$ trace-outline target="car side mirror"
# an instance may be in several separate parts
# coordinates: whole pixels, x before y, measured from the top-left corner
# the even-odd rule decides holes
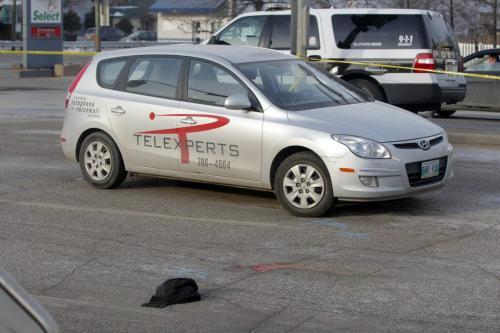
[[[59,331],[56,323],[49,313],[8,274],[0,270],[0,310],[0,332],[10,332],[19,333],[23,332],[38,333],[58,333]]]
[[[227,99],[226,97],[224,104],[225,108],[233,110],[242,110],[249,109],[253,106],[252,105],[249,99],[246,95],[239,93],[228,96]]]

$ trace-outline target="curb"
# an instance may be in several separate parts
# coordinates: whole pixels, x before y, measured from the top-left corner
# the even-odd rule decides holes
[[[490,146],[494,148],[500,147],[500,133],[496,134],[482,133],[468,133],[460,131],[454,130],[445,129],[447,133],[448,137],[450,143],[455,144],[483,145]]]

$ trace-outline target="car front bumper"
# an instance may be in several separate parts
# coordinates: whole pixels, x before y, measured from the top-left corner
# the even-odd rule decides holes
[[[445,140],[426,151],[419,148],[415,149],[398,149],[392,144],[385,144],[392,154],[392,159],[369,159],[359,158],[350,152],[341,158],[329,158],[325,160],[332,179],[334,196],[343,201],[380,201],[401,198],[428,191],[441,187],[454,176],[452,167],[453,163],[453,147]],[[440,159],[441,172],[438,176],[420,181],[420,162],[434,160]],[[377,177],[378,186],[372,187],[364,185],[361,181],[360,176],[366,176]],[[341,168],[354,169],[354,172],[342,172]],[[413,172],[418,168],[418,176]]]

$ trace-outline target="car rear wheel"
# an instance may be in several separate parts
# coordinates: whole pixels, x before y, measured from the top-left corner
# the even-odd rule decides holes
[[[310,152],[299,152],[288,157],[279,165],[274,178],[274,189],[278,200],[282,206],[294,215],[305,217],[317,217],[325,214],[332,209],[334,202],[334,198],[331,180],[327,168],[319,157]]]
[[[354,79],[347,81],[357,87],[376,100],[384,102],[386,102],[386,99],[384,94],[382,90],[375,84],[367,80],[363,79]]]
[[[84,179],[97,188],[104,189],[110,189],[118,186],[123,182],[127,175],[122,158],[117,146],[109,136],[100,132],[95,132],[86,137],[81,146],[79,154],[79,162]]]

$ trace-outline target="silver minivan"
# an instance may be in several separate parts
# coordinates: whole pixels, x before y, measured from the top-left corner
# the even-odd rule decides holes
[[[82,71],[68,89],[64,122],[60,140],[65,156],[79,162],[84,178],[97,188],[112,188],[120,185],[128,173],[149,175],[274,191],[280,203],[292,213],[301,216],[320,216],[329,211],[336,200],[357,201],[385,200],[403,197],[440,187],[454,175],[451,166],[453,151],[442,128],[423,118],[388,104],[372,100],[343,82],[292,56],[280,52],[252,47],[179,45],[121,50],[99,53]]]
[[[436,74],[423,71],[432,69],[456,72],[461,70],[461,60],[460,51],[453,34],[441,14],[432,11],[409,9],[367,9],[347,8],[345,9],[314,9],[310,10],[309,47],[307,54],[311,60],[322,60],[327,62],[327,70],[358,87],[376,99],[414,111],[425,111],[432,110],[441,115],[446,115],[449,111],[441,110],[441,104],[454,104],[464,99],[466,91],[466,82],[464,78],[456,75]],[[269,11],[244,13],[230,22],[204,43],[211,44],[259,46],[290,53],[290,21],[291,14],[289,10]],[[348,64],[343,61],[361,62],[394,66],[389,68],[359,64]],[[410,70],[397,67],[413,68]]]

